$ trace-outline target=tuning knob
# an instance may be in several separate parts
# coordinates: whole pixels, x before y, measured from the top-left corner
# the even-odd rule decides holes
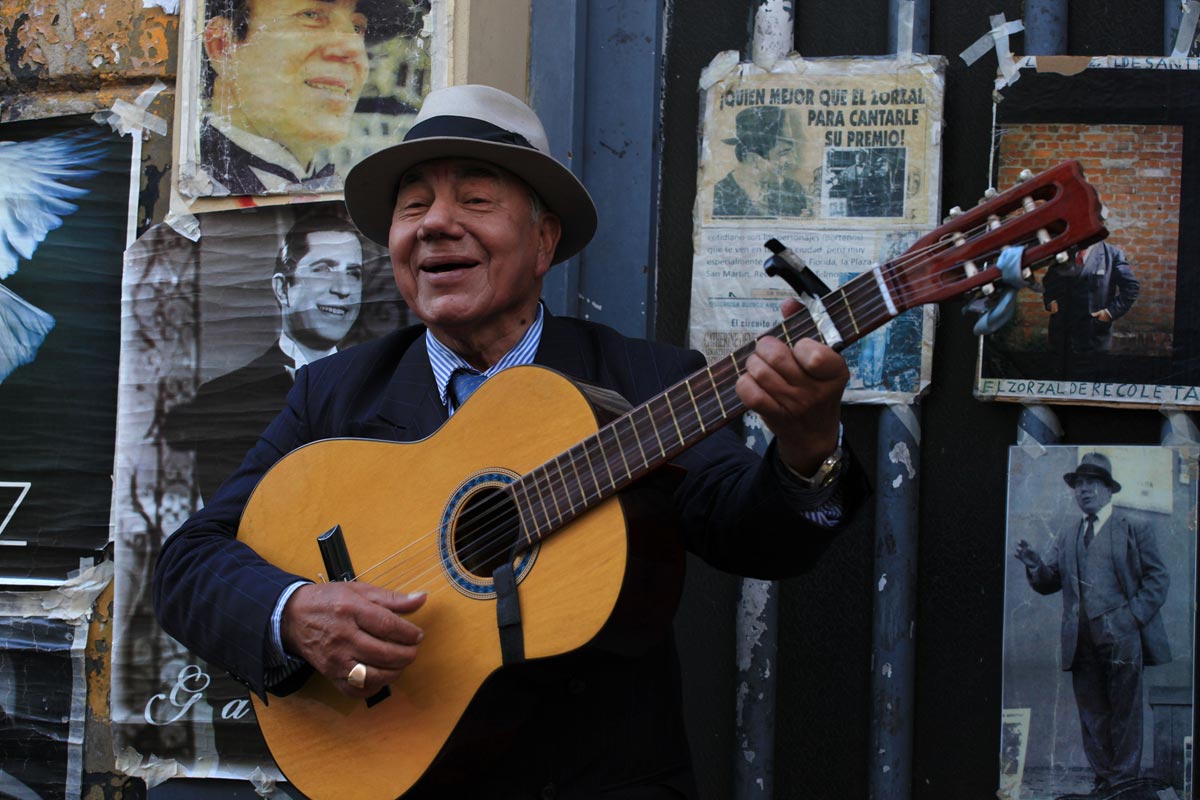
[[[986,199],[990,199],[996,196],[999,193],[995,187],[989,187],[984,191],[984,196]]]
[[[948,213],[950,218],[952,219],[962,215],[964,213],[960,206],[956,206],[951,208]]]
[[[1061,264],[1065,264],[1071,257],[1068,255],[1066,250],[1062,250],[1054,254],[1054,260]]]
[[[1032,178],[1034,173],[1029,169],[1023,169],[1019,174],[1017,180],[1018,184],[1024,182]]]

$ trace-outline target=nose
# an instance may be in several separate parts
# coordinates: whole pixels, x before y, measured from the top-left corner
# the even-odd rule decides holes
[[[346,9],[339,8],[333,11],[326,41],[322,49],[323,56],[327,59],[354,63],[364,67],[367,59],[365,47],[365,30],[356,14]]]
[[[457,220],[455,203],[449,198],[435,196],[422,218],[417,232],[418,238],[422,241],[430,241],[442,238],[457,238],[462,232]]]

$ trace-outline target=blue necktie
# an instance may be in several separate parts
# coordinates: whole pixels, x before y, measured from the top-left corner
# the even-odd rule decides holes
[[[451,375],[450,386],[453,396],[455,409],[461,408],[478,387],[486,380],[485,376],[476,372],[460,368]]]

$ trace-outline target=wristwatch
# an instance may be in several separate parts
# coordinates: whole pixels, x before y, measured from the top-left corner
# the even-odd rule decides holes
[[[815,473],[810,476],[803,476],[788,465],[788,468],[794,478],[804,487],[811,490],[823,489],[829,487],[840,477],[846,466],[848,458],[840,446],[820,464]]]

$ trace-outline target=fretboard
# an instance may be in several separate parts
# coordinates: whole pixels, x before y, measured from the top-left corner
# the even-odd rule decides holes
[[[515,481],[510,488],[520,513],[522,534],[530,547],[580,515],[664,464],[746,411],[734,388],[756,346],[752,340],[739,349],[677,383],[601,428],[593,435]],[[789,344],[809,337],[844,348],[894,318],[895,307],[880,276],[887,274],[887,265],[863,273],[822,298],[815,314],[806,308],[759,335],[774,336]]]

